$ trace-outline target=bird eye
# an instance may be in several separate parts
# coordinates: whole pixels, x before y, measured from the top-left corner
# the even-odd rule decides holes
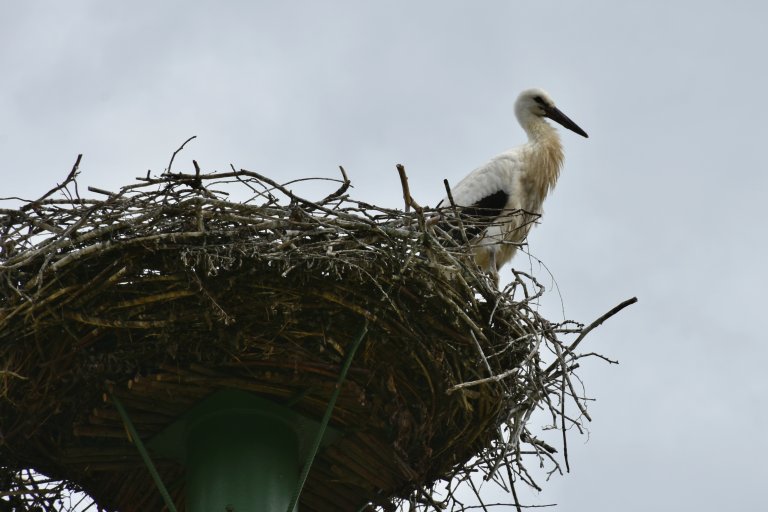
[[[543,104],[544,102],[543,98],[540,96],[535,96],[533,100],[540,104]]]

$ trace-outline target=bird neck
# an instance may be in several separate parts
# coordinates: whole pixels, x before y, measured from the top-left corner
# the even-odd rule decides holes
[[[554,187],[557,181],[564,159],[563,147],[556,129],[542,119],[537,119],[538,122],[530,123],[526,128],[529,140],[530,173],[527,179],[530,190],[539,206],[546,196]]]

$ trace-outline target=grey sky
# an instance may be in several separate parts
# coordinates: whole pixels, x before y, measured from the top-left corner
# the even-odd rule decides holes
[[[550,481],[533,503],[558,502],[562,511],[764,510],[768,377],[764,365],[768,352],[760,324],[766,303],[765,150],[768,97],[766,3],[754,1],[543,2],[509,1],[341,2],[4,2],[0,8],[0,114],[1,196],[37,197],[65,176],[78,153],[84,153],[80,183],[114,190],[150,169],[162,172],[171,154],[187,136],[199,135],[177,159],[176,170],[188,168],[193,157],[208,171],[233,165],[261,171],[280,181],[307,176],[336,177],[339,163],[348,170],[359,199],[399,208],[402,201],[394,163],[405,163],[416,200],[433,206],[443,195],[442,178],[454,182],[495,154],[524,141],[511,109],[519,90],[536,85],[549,91],[564,111],[591,135],[586,140],[563,130],[566,165],[541,224],[530,236],[530,251],[547,265],[559,285],[567,318],[590,321],[624,299],[637,294],[640,301],[593,333],[585,346],[621,360],[620,367],[591,363],[581,371],[589,395],[595,397],[590,439],[571,437],[572,474]],[[558,294],[553,291],[541,308],[552,321],[563,318]],[[552,283],[545,269],[519,254],[513,265],[533,270],[545,284]]]

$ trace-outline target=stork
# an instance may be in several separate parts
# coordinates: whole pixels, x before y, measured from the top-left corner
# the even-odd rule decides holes
[[[551,97],[543,90],[535,88],[523,91],[515,102],[515,116],[529,138],[526,143],[500,154],[484,165],[474,170],[450,190],[455,207],[459,207],[462,218],[471,221],[466,233],[473,248],[475,261],[483,270],[490,272],[495,282],[499,279],[498,270],[514,256],[519,243],[525,239],[532,225],[533,220],[541,214],[543,201],[556,183],[565,157],[557,130],[544,119],[548,118],[587,139],[588,134],[557,108]],[[437,207],[452,207],[447,196],[439,203]]]

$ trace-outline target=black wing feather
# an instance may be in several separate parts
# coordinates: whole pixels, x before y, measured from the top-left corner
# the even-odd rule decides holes
[[[466,235],[467,240],[471,240],[481,234],[502,212],[505,208],[510,195],[502,190],[498,191],[485,197],[471,205],[465,206],[457,206]],[[438,224],[439,227],[450,234],[452,238],[458,241],[462,241],[462,239],[459,223],[454,219],[444,221]]]

